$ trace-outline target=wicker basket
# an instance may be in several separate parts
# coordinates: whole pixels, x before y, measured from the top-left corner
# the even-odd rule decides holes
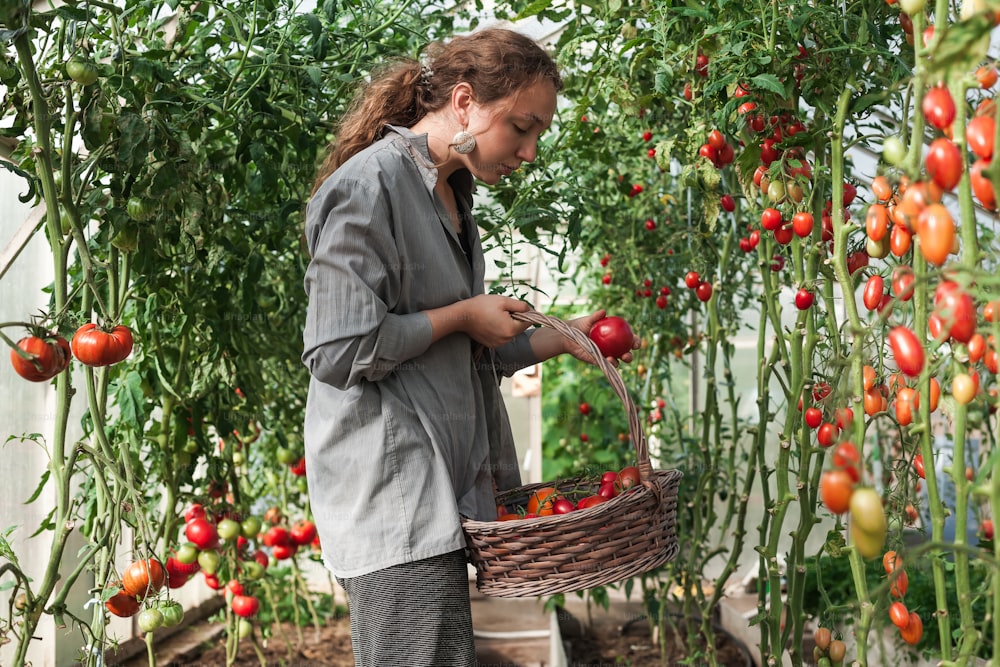
[[[532,324],[549,326],[592,352],[600,367],[624,405],[628,416],[631,440],[635,447],[641,483],[607,502],[564,514],[508,521],[478,521],[466,519],[463,523],[472,562],[477,570],[477,588],[484,594],[497,597],[530,597],[577,591],[626,579],[651,570],[676,557],[679,549],[676,533],[677,492],[682,473],[676,470],[654,471],[650,464],[647,445],[636,408],[616,368],[604,358],[587,335],[561,320],[534,312],[512,314],[516,318]],[[555,486],[560,492],[583,491],[589,494],[597,493],[599,478],[574,478],[524,486],[502,492],[497,497],[497,505],[525,506],[532,493],[538,489]]]

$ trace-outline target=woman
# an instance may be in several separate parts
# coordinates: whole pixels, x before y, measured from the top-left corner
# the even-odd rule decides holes
[[[373,79],[347,111],[329,155],[321,169],[307,212],[306,237],[312,258],[304,283],[309,297],[303,358],[312,375],[305,420],[306,459],[311,501],[327,565],[348,593],[356,664],[373,667],[475,665],[462,516],[488,520],[496,519],[495,490],[520,485],[519,470],[497,378],[567,351],[586,361],[590,355],[549,328],[531,329],[510,315],[530,308],[521,300],[484,293],[484,259],[478,231],[471,217],[473,178],[492,185],[535,157],[538,139],[552,121],[561,80],[553,60],[529,38],[506,29],[487,29],[432,47],[427,64],[399,61]],[[599,312],[572,322],[586,332],[604,313]]]

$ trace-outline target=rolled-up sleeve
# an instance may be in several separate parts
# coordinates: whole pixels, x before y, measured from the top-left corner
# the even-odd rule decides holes
[[[303,362],[318,380],[343,390],[364,379],[372,381],[384,378],[404,362],[425,352],[432,342],[431,324],[426,315],[420,312],[405,314],[391,313],[399,296],[401,263],[390,227],[391,216],[378,185],[363,181],[337,179],[320,190],[310,203],[307,213],[306,234],[311,257],[305,278],[305,288],[309,297],[303,339]]]

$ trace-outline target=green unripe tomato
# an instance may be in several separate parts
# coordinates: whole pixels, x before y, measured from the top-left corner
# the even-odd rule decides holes
[[[232,519],[226,518],[218,522],[216,529],[220,538],[228,542],[237,538],[241,532],[241,527],[240,523]]]
[[[178,548],[175,558],[182,564],[192,564],[198,560],[199,552],[196,546],[192,542],[187,542]]]
[[[279,447],[276,451],[276,457],[278,462],[284,465],[290,465],[296,462],[299,459],[291,449],[284,447]]]
[[[209,574],[215,574],[221,562],[221,558],[218,553],[213,550],[206,550],[200,552],[197,559],[201,569]]]
[[[180,624],[184,616],[184,609],[177,601],[171,601],[160,606],[159,609],[163,617],[163,625],[166,627],[173,627]]]
[[[911,16],[923,12],[926,5],[926,0],[899,0],[900,8],[907,14]]]
[[[145,633],[151,632],[161,627],[164,622],[164,617],[160,610],[153,608],[142,610],[138,616],[138,623],[141,631]]]
[[[92,62],[79,57],[73,57],[66,63],[65,68],[67,75],[75,82],[82,85],[90,85],[97,81],[99,75],[99,71],[96,65]]]
[[[251,622],[244,618],[240,618],[238,622],[238,637],[241,639],[245,639],[251,636],[253,631],[253,626]]]
[[[245,578],[249,580],[257,580],[264,576],[265,572],[266,572],[263,566],[254,559],[241,563],[242,573]]]
[[[891,136],[886,138],[883,144],[883,149],[882,158],[889,166],[897,166],[901,164],[905,158],[906,152],[905,146],[900,138],[895,136]]]
[[[247,539],[253,539],[259,534],[261,527],[261,522],[259,518],[255,516],[249,516],[241,523],[241,534]]]

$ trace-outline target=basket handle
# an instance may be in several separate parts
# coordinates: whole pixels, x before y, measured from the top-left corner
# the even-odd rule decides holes
[[[638,412],[620,374],[613,364],[604,357],[597,346],[586,333],[558,318],[541,314],[536,311],[512,312],[511,315],[514,319],[541,326],[548,326],[591,353],[596,365],[601,369],[624,406],[628,417],[630,436],[637,455],[637,465],[641,481],[645,483],[652,477],[652,467],[649,459],[647,442],[643,432]]]

